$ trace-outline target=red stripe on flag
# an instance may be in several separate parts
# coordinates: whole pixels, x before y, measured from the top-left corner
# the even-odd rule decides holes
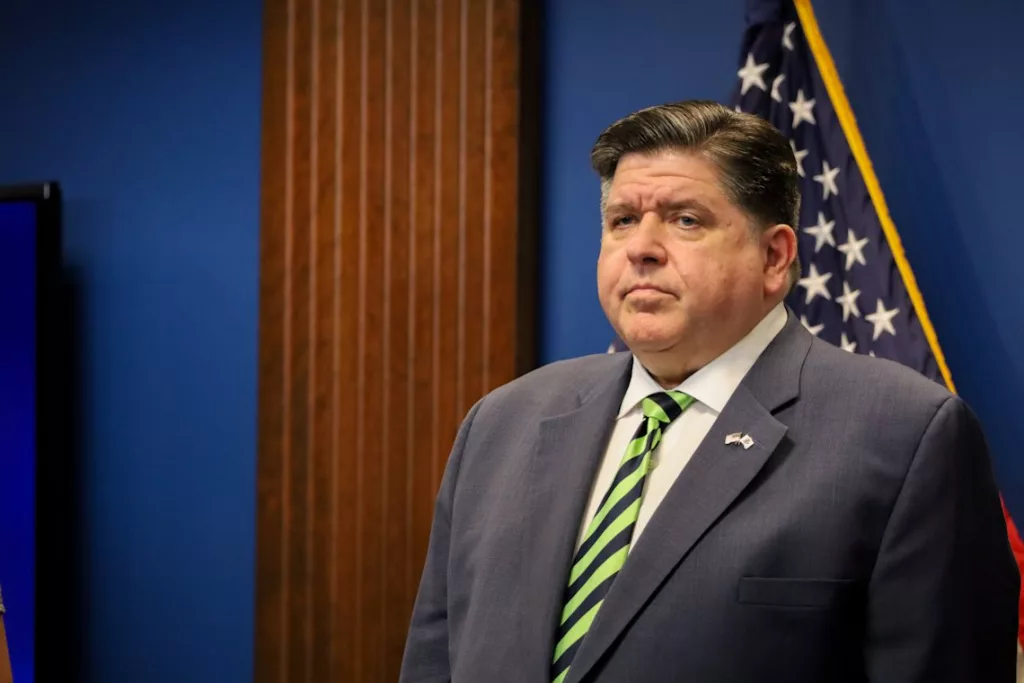
[[[1009,512],[1003,502],[1002,507],[1010,544],[1019,571],[1024,576],[1024,542],[1021,538]],[[1024,585],[1022,585],[1018,608],[1018,641],[1024,645]]]

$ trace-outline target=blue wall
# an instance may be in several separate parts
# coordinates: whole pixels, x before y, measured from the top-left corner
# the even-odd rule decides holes
[[[4,618],[12,669],[16,680],[31,680],[34,675],[35,622],[36,438],[36,374],[37,238],[37,210],[32,202],[2,202],[0,206],[0,436],[0,582],[4,589],[3,602],[8,611]]]
[[[0,25],[0,184],[54,178],[65,191],[66,260],[80,286],[83,437],[78,517],[82,592],[83,678],[95,682],[249,681],[252,677],[259,156],[262,3],[237,1],[103,2],[8,0]]]
[[[959,391],[979,413],[992,445],[1000,484],[1015,519],[1024,522],[1024,422],[1018,412],[1024,401],[1024,310],[1017,287],[1024,244],[1020,207],[1020,160],[1024,158],[1024,129],[1018,121],[1024,106],[1019,28],[1024,22],[1024,2],[934,0],[925,7],[915,0],[831,0],[814,5],[836,62]],[[708,98],[726,102],[736,77],[745,6],[743,0],[712,2],[657,0],[603,3],[600,13],[588,0],[548,0],[545,184],[541,361],[604,351],[613,336],[595,297],[595,265],[599,247],[598,184],[588,165],[589,148],[601,130],[618,117],[644,106],[677,99]]]

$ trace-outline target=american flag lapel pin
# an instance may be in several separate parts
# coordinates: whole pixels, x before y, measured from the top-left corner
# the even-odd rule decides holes
[[[730,445],[739,444],[746,450],[752,447],[755,442],[749,434],[738,432],[730,434],[725,437],[725,444]]]

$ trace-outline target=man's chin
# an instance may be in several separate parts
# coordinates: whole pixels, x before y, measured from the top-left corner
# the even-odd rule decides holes
[[[657,353],[667,351],[674,347],[677,341],[676,339],[666,335],[648,334],[637,334],[624,336],[623,340],[628,348],[634,352],[651,353]]]

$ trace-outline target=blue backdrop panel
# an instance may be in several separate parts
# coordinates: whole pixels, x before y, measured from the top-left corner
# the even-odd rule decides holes
[[[0,203],[0,584],[8,611],[5,621],[15,681],[29,683],[33,680],[35,566],[36,424],[36,211],[33,203]]]

